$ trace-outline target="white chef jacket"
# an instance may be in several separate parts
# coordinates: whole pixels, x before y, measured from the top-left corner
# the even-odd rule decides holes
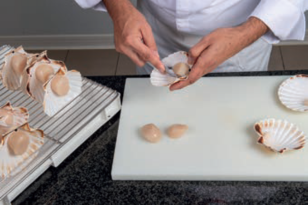
[[[273,43],[277,43],[281,40],[300,40],[304,39],[306,27],[304,12],[308,7],[308,0],[138,0],[137,7],[143,14],[152,28],[160,57],[163,58],[171,54],[180,50],[187,51],[197,43],[202,38],[218,28],[236,26],[246,21],[250,16],[254,16],[262,20],[271,29],[264,36],[253,43],[219,65],[211,72],[229,72],[266,71],[268,66],[272,45]],[[82,8],[93,8],[97,10],[106,11],[105,7],[101,0],[75,0]],[[137,74],[150,74],[153,68],[148,64],[142,67],[137,67]]]
[[[198,35],[206,34],[218,28],[236,26],[246,21],[251,16],[259,18],[272,30],[262,37],[269,43],[277,43],[281,40],[303,40],[305,35],[306,27],[304,11],[308,9],[308,0],[143,0],[144,2],[155,17],[159,18],[160,21],[177,30],[180,32],[185,32]],[[105,11],[106,10],[102,0],[74,0],[83,8],[93,8],[97,10]]]

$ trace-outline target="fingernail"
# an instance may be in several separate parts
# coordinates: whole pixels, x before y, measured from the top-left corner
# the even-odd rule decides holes
[[[153,51],[154,55],[159,58],[160,58],[158,51]]]

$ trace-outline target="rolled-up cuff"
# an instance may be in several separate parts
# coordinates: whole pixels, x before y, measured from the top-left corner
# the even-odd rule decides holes
[[[102,11],[107,11],[105,6],[102,0],[75,0],[76,3],[82,8],[87,9],[91,8],[95,10]]]
[[[303,40],[305,36],[305,31],[306,29],[304,12],[298,7],[287,0],[261,0],[259,4],[250,16],[256,17],[261,20],[269,27],[270,31],[266,33],[263,37],[267,42],[272,43],[277,43],[281,40]]]

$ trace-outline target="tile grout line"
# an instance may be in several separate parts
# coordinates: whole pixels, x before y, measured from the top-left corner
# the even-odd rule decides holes
[[[117,60],[115,71],[114,76],[118,75],[117,74],[118,67],[120,58],[120,53],[117,52],[118,55]]]
[[[283,68],[283,70],[287,70],[286,69],[283,56],[281,48],[281,46],[279,46],[279,51],[282,62]]]

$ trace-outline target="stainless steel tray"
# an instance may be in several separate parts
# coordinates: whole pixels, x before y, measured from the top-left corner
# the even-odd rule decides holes
[[[45,142],[33,160],[27,164],[24,170],[13,176],[7,179],[0,181],[0,203],[4,204],[9,203],[46,170],[51,166],[57,166],[91,135],[121,109],[119,93],[107,87],[101,85],[86,78],[83,79],[82,93],[78,96],[69,104],[61,110],[53,117],[49,117],[45,114],[41,105],[28,96],[19,91],[12,92],[6,89],[0,81],[0,106],[4,105],[9,100],[13,106],[21,106],[25,107],[29,110],[30,116],[29,123],[31,127],[41,129],[44,131],[46,137]],[[3,62],[3,54],[0,47],[0,69]]]

